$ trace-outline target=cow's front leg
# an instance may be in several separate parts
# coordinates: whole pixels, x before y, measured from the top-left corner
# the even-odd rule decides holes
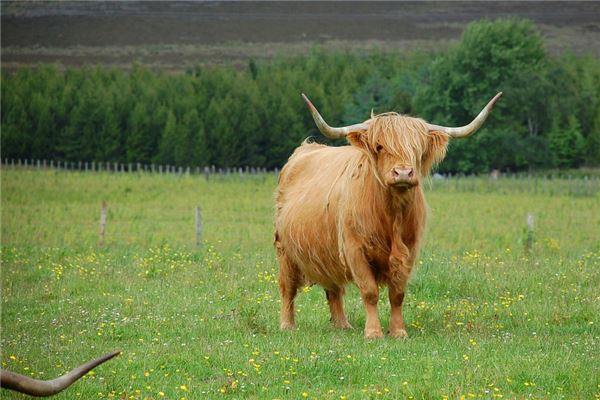
[[[366,320],[364,333],[366,338],[377,338],[384,337],[378,315],[377,308],[379,289],[371,268],[362,251],[360,244],[354,242],[347,252],[347,260],[350,266],[354,280],[360,291],[363,302],[365,306],[366,314]]]
[[[377,307],[379,291],[376,281],[374,280],[367,282],[362,281],[362,286],[359,286],[366,311],[365,338],[378,338],[383,337],[383,334],[377,311]]]
[[[402,309],[405,293],[405,289],[410,273],[413,260],[407,247],[401,243],[393,244],[392,253],[389,260],[390,273],[391,272],[389,287],[389,297],[391,309],[390,315],[389,334],[393,337],[399,338],[408,336],[405,328]]]
[[[403,317],[402,309],[404,297],[404,288],[400,289],[398,285],[390,285],[389,290],[389,298],[391,307],[391,311],[389,328],[389,332],[390,336],[398,338],[407,337],[408,335],[405,328]]]

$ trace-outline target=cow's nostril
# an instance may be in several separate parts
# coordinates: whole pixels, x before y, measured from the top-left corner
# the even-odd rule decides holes
[[[394,167],[391,172],[391,174],[394,180],[398,182],[405,181],[411,181],[414,175],[414,170],[411,168]]]

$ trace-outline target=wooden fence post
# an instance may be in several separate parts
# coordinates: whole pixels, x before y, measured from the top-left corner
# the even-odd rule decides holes
[[[202,242],[202,234],[201,215],[201,211],[200,207],[196,207],[195,210],[195,233],[196,247],[200,247]]]
[[[105,230],[107,214],[107,205],[106,201],[102,201],[101,210],[100,223],[99,244],[101,246],[105,245],[104,244]]]
[[[528,213],[527,216],[527,234],[525,247],[525,251],[528,255],[531,251],[533,246],[534,236],[534,216],[532,213]]]

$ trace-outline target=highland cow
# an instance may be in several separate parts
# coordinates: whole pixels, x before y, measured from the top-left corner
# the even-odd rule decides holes
[[[467,137],[480,128],[501,93],[498,93],[469,125],[455,128],[430,124],[421,119],[392,113],[377,114],[363,123],[336,128],[327,124],[306,96],[302,95],[320,131],[329,138],[346,138],[350,146],[333,147],[306,142],[296,149],[280,173],[276,195],[275,244],[280,267],[279,282],[282,303],[280,325],[282,329],[295,329],[294,300],[298,290],[304,285],[317,284],[324,288],[333,324],[341,328],[351,328],[343,309],[344,287],[351,281],[357,285],[366,309],[365,338],[375,338],[383,335],[377,312],[380,285],[388,287],[391,312],[388,333],[395,338],[407,336],[402,314],[402,308],[406,286],[417,255],[426,220],[426,205],[421,182],[444,157],[449,139]]]

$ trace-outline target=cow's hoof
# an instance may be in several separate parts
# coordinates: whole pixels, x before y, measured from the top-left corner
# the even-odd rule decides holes
[[[351,330],[353,327],[349,323],[348,321],[344,321],[342,322],[335,322],[334,325],[337,328],[345,330]]]
[[[283,331],[291,331],[296,329],[295,323],[283,322],[280,325],[280,329]]]
[[[380,330],[366,330],[365,333],[365,338],[368,339],[375,339],[382,338],[383,336],[383,332]]]
[[[389,333],[391,337],[396,338],[407,338],[408,336],[408,335],[405,329],[396,329],[398,330],[390,331]]]

